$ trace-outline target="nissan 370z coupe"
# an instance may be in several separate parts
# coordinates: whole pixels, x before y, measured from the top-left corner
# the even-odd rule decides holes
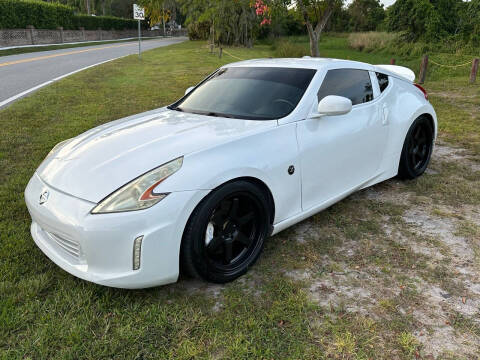
[[[181,270],[208,281],[222,283],[233,280],[246,272],[260,255],[266,238],[322,210],[358,190],[396,176],[411,179],[421,176],[429,163],[437,131],[436,115],[424,90],[413,82],[415,76],[410,69],[389,65],[375,65],[343,60],[303,58],[299,59],[268,59],[239,62],[222,67],[196,86],[187,90],[185,96],[172,105],[105,124],[56,145],[33,175],[25,191],[25,199],[32,218],[31,234],[38,247],[61,268],[82,279],[109,286],[124,288],[142,288],[175,282]]]

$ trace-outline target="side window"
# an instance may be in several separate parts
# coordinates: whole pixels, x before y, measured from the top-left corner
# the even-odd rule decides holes
[[[329,95],[334,95],[346,97],[352,101],[352,105],[355,105],[368,102],[373,100],[373,90],[369,72],[365,70],[349,69],[336,69],[334,70],[329,70],[325,77],[318,93],[318,101]]]
[[[376,75],[379,85],[381,93],[382,92],[387,88],[389,84],[389,80],[388,75],[382,73],[378,73],[377,71]]]

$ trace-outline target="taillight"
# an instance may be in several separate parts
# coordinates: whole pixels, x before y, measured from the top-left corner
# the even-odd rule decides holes
[[[424,95],[425,99],[428,100],[428,95],[425,89],[420,85],[416,83],[414,83],[414,86],[418,88]]]

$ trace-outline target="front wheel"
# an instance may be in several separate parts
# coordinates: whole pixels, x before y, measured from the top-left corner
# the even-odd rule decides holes
[[[197,207],[191,215],[183,236],[181,250],[181,258],[183,269],[193,276],[217,283],[225,283],[233,280],[245,273],[254,263],[262,251],[265,238],[267,237],[270,225],[270,215],[267,197],[259,187],[249,182],[243,181],[238,181],[225,184],[208,195]]]
[[[398,176],[403,179],[413,179],[423,174],[429,164],[433,148],[434,130],[429,119],[425,116],[421,116],[414,121],[409,130],[405,139],[400,160]]]

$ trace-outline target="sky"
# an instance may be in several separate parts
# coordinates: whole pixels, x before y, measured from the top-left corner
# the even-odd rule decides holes
[[[385,8],[393,4],[396,0],[380,0],[380,2],[384,5],[384,9]],[[350,4],[353,0],[346,0],[345,3],[346,5]]]
[[[396,1],[394,0],[381,0],[380,2],[383,4],[385,8],[391,5]]]

